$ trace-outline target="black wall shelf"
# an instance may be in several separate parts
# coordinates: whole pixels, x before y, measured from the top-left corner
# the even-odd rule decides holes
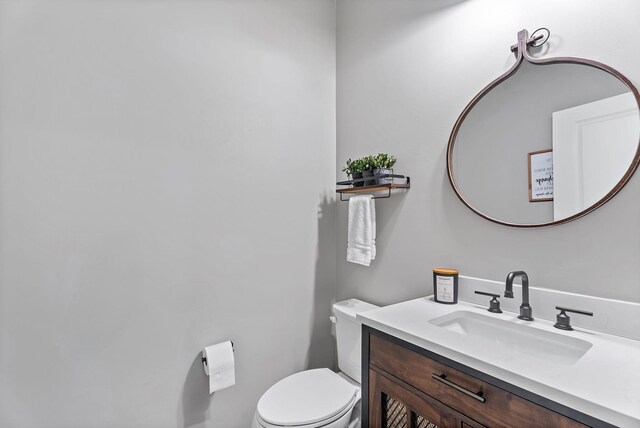
[[[335,183],[339,186],[348,186],[350,187],[339,188],[335,191],[340,194],[340,201],[347,201],[350,199],[342,197],[345,194],[371,193],[374,192],[387,191],[386,195],[380,196],[374,195],[373,199],[385,199],[391,197],[391,191],[395,189],[410,189],[410,177],[396,174],[380,174],[373,176],[350,180],[343,181]],[[363,183],[366,181],[378,181],[387,180],[389,179],[395,181],[395,179],[399,179],[403,181],[398,183],[395,182],[360,186],[356,186],[357,183]]]

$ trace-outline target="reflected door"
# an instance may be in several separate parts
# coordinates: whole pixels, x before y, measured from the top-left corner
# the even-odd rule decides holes
[[[554,188],[554,201],[553,206],[554,220],[560,220],[578,213],[596,203],[615,187],[629,167],[638,147],[638,131],[640,124],[640,117],[634,95],[630,92],[624,94],[585,104],[552,113]]]

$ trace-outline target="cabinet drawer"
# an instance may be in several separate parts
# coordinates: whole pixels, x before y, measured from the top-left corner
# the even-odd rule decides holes
[[[563,428],[586,427],[584,425],[462,372],[372,334],[370,338],[370,365],[391,375],[458,411],[485,425],[495,427],[558,427]]]

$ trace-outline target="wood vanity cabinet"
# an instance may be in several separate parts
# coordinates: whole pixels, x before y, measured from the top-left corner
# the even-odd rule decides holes
[[[497,379],[367,326],[363,326],[362,378],[363,396],[363,427],[378,428],[448,428],[505,427],[531,428],[542,427],[574,428],[591,426],[600,427],[613,426]]]

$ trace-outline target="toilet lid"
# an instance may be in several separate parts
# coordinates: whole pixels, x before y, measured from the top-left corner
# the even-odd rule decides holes
[[[328,419],[340,413],[352,403],[357,393],[357,388],[329,369],[324,368],[300,372],[289,376],[278,382],[265,392],[258,403],[257,412],[264,421],[276,425],[303,425],[310,424]]]

